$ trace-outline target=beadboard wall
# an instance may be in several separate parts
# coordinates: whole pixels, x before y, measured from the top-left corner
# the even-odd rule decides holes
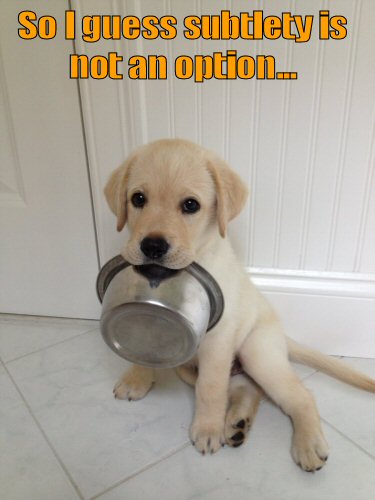
[[[169,61],[169,79],[160,81],[130,80],[126,77],[122,80],[80,80],[80,87],[100,257],[102,263],[118,252],[124,236],[116,233],[114,219],[105,205],[102,189],[109,174],[135,146],[163,137],[183,137],[199,143],[221,154],[249,185],[250,195],[246,208],[232,224],[230,234],[239,255],[255,281],[274,304],[282,317],[288,334],[329,353],[357,356],[375,356],[375,84],[375,31],[373,27],[375,4],[372,0],[283,0],[278,2],[230,0],[140,0],[71,0],[71,6],[79,16],[94,14],[147,15],[175,15],[181,28],[185,15],[217,14],[224,8],[237,15],[242,11],[263,10],[265,15],[286,13],[314,14],[313,36],[308,44],[283,40],[187,41],[180,33],[175,40],[103,40],[90,44],[77,39],[75,52],[92,56],[116,51],[126,62],[131,55],[165,54]],[[173,59],[179,55],[209,54],[234,48],[240,54],[272,54],[280,71],[298,71],[298,80],[211,80],[201,83],[173,78]],[[319,41],[317,18],[320,10],[328,9],[334,15],[344,15],[348,21],[348,36],[343,40]]]

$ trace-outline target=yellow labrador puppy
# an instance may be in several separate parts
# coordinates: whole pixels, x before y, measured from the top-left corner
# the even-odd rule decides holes
[[[184,380],[196,386],[196,409],[190,432],[192,442],[200,453],[215,453],[225,442],[235,447],[242,443],[254,418],[263,390],[291,419],[294,427],[292,450],[294,461],[307,471],[317,471],[324,465],[328,455],[328,447],[321,428],[319,416],[314,399],[296,375],[290,364],[289,359],[312,366],[355,386],[375,393],[375,382],[339,361],[304,347],[285,336],[276,314],[266,300],[254,287],[244,269],[239,263],[226,236],[227,225],[241,210],[246,200],[247,190],[238,175],[213,153],[185,140],[172,139],[157,141],[138,149],[111,176],[105,188],[105,194],[110,207],[117,218],[118,232],[127,224],[131,235],[121,254],[133,265],[156,263],[169,269],[181,269],[195,261],[208,270],[218,282],[224,295],[225,309],[221,320],[205,337],[198,350],[196,358],[177,371]],[[117,384],[114,390],[116,397],[124,399],[139,399],[145,396],[154,383],[154,369],[134,365]],[[247,375],[230,376],[232,364],[235,358],[239,359]]]

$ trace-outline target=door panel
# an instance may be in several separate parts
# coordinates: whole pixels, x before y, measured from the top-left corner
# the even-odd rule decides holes
[[[30,9],[30,4],[22,1],[9,2],[1,1],[0,36],[0,160],[1,164],[0,177],[0,312],[13,313],[92,318],[98,317],[99,307],[95,294],[95,280],[98,269],[97,252],[77,86],[68,76],[69,55],[73,49],[71,43],[63,39],[63,34],[59,32],[54,40],[21,40],[17,34],[18,27],[17,16],[20,11]],[[63,25],[64,13],[69,7],[68,2],[55,0],[47,3],[40,1],[33,2],[32,9],[41,16],[47,14],[56,18],[58,27]]]

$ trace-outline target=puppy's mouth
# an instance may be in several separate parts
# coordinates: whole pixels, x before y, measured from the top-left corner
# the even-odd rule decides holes
[[[155,288],[159,286],[160,282],[178,273],[180,269],[172,269],[153,263],[149,264],[139,265],[134,265],[133,267],[136,271],[147,279],[148,279],[151,288]]]
[[[185,268],[194,261],[194,257],[191,251],[181,248],[173,248],[165,255],[157,259],[153,259],[144,255],[140,250],[139,244],[135,239],[135,242],[129,242],[125,247],[122,253],[125,260],[130,263],[133,267],[141,270],[141,274],[149,276],[156,279],[160,278],[159,281],[172,275],[172,273]]]

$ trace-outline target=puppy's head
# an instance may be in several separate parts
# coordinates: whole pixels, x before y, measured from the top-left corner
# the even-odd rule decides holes
[[[225,238],[227,223],[241,211],[247,196],[247,190],[238,176],[221,160],[212,153],[199,146],[184,140],[171,139],[157,141],[136,150],[110,177],[105,188],[105,194],[111,210],[117,217],[117,230],[121,231],[127,223],[130,231],[130,238],[122,255],[133,265],[140,265],[155,263],[171,269],[184,268],[194,260],[197,253],[203,247],[218,233]]]

